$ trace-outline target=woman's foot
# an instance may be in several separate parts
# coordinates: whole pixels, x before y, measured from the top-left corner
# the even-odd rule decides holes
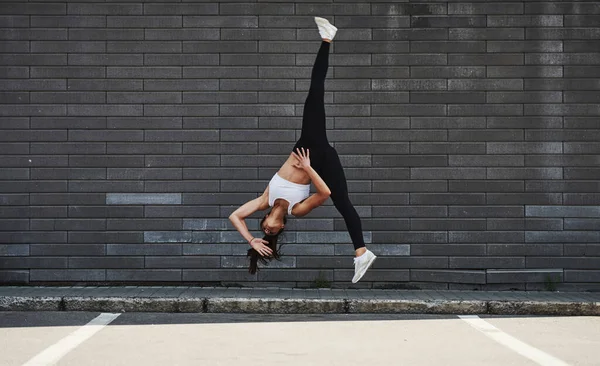
[[[319,30],[319,33],[325,42],[326,41],[331,42],[333,39],[337,31],[337,28],[330,23],[327,19],[319,17],[314,18]]]
[[[361,255],[354,258],[355,273],[351,283],[356,283],[361,279],[377,257],[370,250],[366,249],[366,251]]]

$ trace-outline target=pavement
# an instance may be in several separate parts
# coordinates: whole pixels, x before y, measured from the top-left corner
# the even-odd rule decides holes
[[[309,314],[465,314],[524,315],[600,316],[600,292],[502,291],[457,291],[376,289],[285,288],[196,287],[191,286],[0,286],[0,311],[70,311],[127,312],[208,313]]]

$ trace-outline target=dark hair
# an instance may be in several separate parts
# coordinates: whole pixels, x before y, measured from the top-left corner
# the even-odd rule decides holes
[[[267,246],[273,251],[272,255],[264,257],[253,248],[248,249],[247,256],[250,260],[249,273],[254,274],[258,271],[258,261],[265,265],[273,259],[281,260],[281,251],[280,253],[281,246],[277,249],[277,244],[279,236],[284,230],[282,227],[277,234],[271,235],[264,235],[262,239],[268,241]],[[266,214],[260,222],[259,227],[262,232],[262,226],[266,218]],[[284,215],[283,220],[285,226],[288,218]]]

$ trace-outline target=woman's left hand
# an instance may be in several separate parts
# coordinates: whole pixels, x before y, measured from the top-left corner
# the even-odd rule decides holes
[[[301,148],[296,148],[296,149],[298,153],[292,151],[293,156],[299,161],[294,165],[294,167],[302,169],[306,169],[310,167],[310,162],[309,151],[307,147],[306,152],[303,147]]]

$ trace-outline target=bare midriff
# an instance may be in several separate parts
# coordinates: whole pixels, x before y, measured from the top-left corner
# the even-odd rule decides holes
[[[311,180],[307,173],[302,169],[297,168],[292,165],[298,161],[290,152],[290,155],[286,161],[282,166],[277,173],[280,177],[291,182],[299,184],[310,184]]]

